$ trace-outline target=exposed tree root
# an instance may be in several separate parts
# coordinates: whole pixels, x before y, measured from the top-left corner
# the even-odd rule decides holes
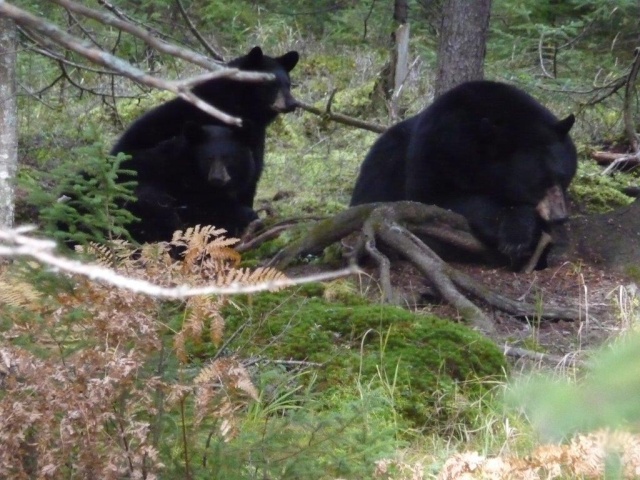
[[[569,354],[564,356],[542,353],[507,345],[503,345],[503,351],[504,355],[517,359],[525,358],[526,359],[541,363],[546,363],[555,366],[564,366],[568,367],[581,366],[585,366],[585,361],[573,354]]]
[[[495,330],[493,323],[463,292],[472,296],[502,311],[518,316],[559,319],[579,319],[579,309],[534,305],[505,297],[443,261],[421,238],[435,239],[442,244],[451,245],[470,253],[479,254],[486,253],[485,247],[471,234],[466,220],[461,216],[441,208],[414,202],[396,202],[368,204],[352,207],[331,218],[320,221],[311,227],[307,235],[283,249],[269,262],[269,266],[285,269],[297,256],[321,251],[328,246],[358,231],[359,235],[349,255],[353,261],[365,251],[378,263],[380,280],[385,300],[393,302],[394,296],[390,273],[391,262],[386,252],[396,252],[411,261],[432,283],[445,300],[458,309],[462,317],[475,327],[487,333]],[[542,239],[528,268],[535,263],[551,240],[548,236]]]

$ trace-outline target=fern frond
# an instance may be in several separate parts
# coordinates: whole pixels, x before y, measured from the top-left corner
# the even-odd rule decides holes
[[[181,363],[186,364],[188,361],[188,357],[186,349],[186,338],[184,331],[180,331],[175,334],[173,339],[174,349],[176,353],[176,356]]]
[[[187,302],[187,309],[188,313],[183,325],[182,331],[184,331],[193,341],[197,343],[201,341],[201,336],[204,329],[204,322],[207,317],[208,308],[210,303],[208,298],[203,296],[198,297],[191,297]]]
[[[231,263],[231,266],[235,266],[239,264],[241,260],[241,255],[235,250],[227,246],[220,246],[210,242],[205,249],[205,253],[212,259],[221,262],[227,263]]]
[[[239,239],[233,238],[228,238],[224,235],[228,232],[224,229],[217,229],[213,226],[209,225],[204,226],[196,225],[195,227],[191,227],[183,231],[178,231],[174,232],[172,239],[170,243],[177,246],[189,246],[193,247],[200,246],[202,247],[208,243],[213,243],[218,246],[226,246],[233,245],[239,242]]]
[[[212,226],[205,226],[197,225],[184,231],[175,231],[171,243],[171,244],[179,247],[185,247],[184,258],[185,267],[189,269],[194,265],[199,264],[206,258],[212,258],[224,261],[230,260],[237,264],[240,256],[230,246],[235,244],[240,240],[233,238],[225,238],[226,230],[222,229],[217,229]]]
[[[87,254],[95,258],[97,263],[102,266],[109,267],[116,267],[131,266],[131,258],[134,248],[131,243],[121,239],[112,240],[108,245],[91,242],[87,245],[75,245],[75,252]]]
[[[217,296],[202,296],[200,297],[193,297],[188,300],[186,305],[189,312],[185,325],[190,322],[197,323],[200,328],[205,321],[209,321],[210,327],[209,331],[212,342],[217,346],[221,343],[224,331],[225,322],[220,312],[220,310],[227,300],[223,297]],[[182,329],[189,335],[198,336],[193,341],[200,341],[200,337],[202,329],[197,330],[190,327]]]
[[[225,320],[224,319],[218,310],[211,315],[210,329],[209,332],[212,343],[218,348],[222,342],[225,324]]]
[[[217,358],[213,363],[203,368],[199,373],[194,380],[195,385],[211,384],[210,385],[218,383],[223,385],[227,392],[239,391],[243,392],[254,400],[258,401],[258,392],[253,383],[247,370],[237,358],[233,357]]]
[[[224,278],[218,278],[216,284],[219,286],[229,286],[233,284],[250,285],[254,285],[260,283],[278,281],[285,281],[289,279],[285,274],[271,267],[260,267],[254,270],[247,269],[231,269]],[[269,289],[274,291],[285,287],[282,286]]]
[[[19,281],[10,281],[7,279],[0,278],[0,304],[17,307],[22,307],[32,311],[38,311],[40,308],[41,294],[28,283]]]

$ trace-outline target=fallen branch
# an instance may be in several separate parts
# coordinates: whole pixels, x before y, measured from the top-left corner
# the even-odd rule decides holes
[[[614,172],[619,170],[624,169],[634,168],[640,165],[640,150],[634,154],[626,154],[619,157],[610,163],[608,167],[604,169],[601,173],[601,175],[608,175]]]
[[[227,287],[207,286],[195,287],[188,285],[180,285],[170,288],[154,284],[144,280],[128,277],[120,274],[111,269],[78,261],[60,256],[55,253],[56,243],[50,240],[36,239],[26,235],[34,227],[21,227],[14,229],[0,229],[0,257],[19,258],[30,258],[59,271],[80,275],[90,279],[158,298],[179,299],[202,295],[222,295],[227,294],[250,293],[299,284],[334,279],[360,272],[355,266],[336,271],[317,274],[301,278],[262,282],[254,285],[243,285],[239,283],[233,283]]]
[[[330,102],[326,110],[322,110],[309,104],[299,101],[298,102],[298,107],[306,111],[330,120],[347,125],[367,130],[378,133],[382,133],[387,130],[387,127],[377,124],[360,120],[359,119],[342,114],[330,112]]]
[[[536,361],[537,362],[543,362],[557,366],[582,366],[586,363],[574,355],[569,354],[562,356],[537,352],[517,347],[507,345],[503,345],[503,351],[504,355],[519,359],[523,358]]]

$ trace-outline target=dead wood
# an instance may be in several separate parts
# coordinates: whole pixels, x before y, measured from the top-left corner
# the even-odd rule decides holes
[[[607,165],[622,157],[626,156],[629,154],[603,151],[593,151],[590,155],[598,164],[603,165]]]
[[[432,283],[445,300],[458,309],[463,318],[477,328],[485,332],[494,331],[493,322],[466,295],[471,296],[502,311],[518,316],[553,319],[579,319],[580,313],[577,309],[534,305],[505,297],[448,264],[426,243],[433,240],[473,253],[483,253],[487,250],[470,232],[469,226],[463,217],[448,210],[415,202],[401,202],[368,204],[352,207],[331,218],[320,221],[310,228],[308,234],[284,248],[269,262],[269,266],[284,269],[299,256],[317,252],[357,232],[358,237],[349,255],[353,261],[365,252],[375,260],[379,268],[381,285],[385,300],[394,302],[394,295],[390,274],[391,261],[388,252],[394,252],[411,261]],[[542,250],[546,245],[545,240],[540,241]]]
[[[622,170],[627,170],[635,168],[640,164],[640,150],[634,154],[625,154],[617,158],[610,163],[608,167],[604,169],[601,173],[602,175],[606,175],[610,174],[615,171]]]
[[[579,358],[574,354],[570,354],[563,356],[537,352],[517,347],[507,345],[503,345],[503,355],[512,357],[516,359],[525,359],[532,360],[539,363],[546,363],[554,366],[577,367],[585,366],[584,360]]]
[[[623,112],[623,117],[625,129],[625,133],[632,149],[638,156],[640,153],[640,144],[635,127],[636,123],[634,119],[633,113],[635,94],[635,84],[640,68],[640,47],[635,49],[634,54],[634,61],[630,70],[625,86]]]
[[[600,165],[609,165],[600,173],[603,175],[608,175],[617,171],[627,171],[636,168],[640,165],[640,151],[633,153],[619,153],[600,151],[591,152],[591,157]]]
[[[327,103],[327,107],[323,110],[298,100],[298,107],[308,112],[342,124],[352,126],[377,133],[382,133],[387,130],[387,127],[377,124],[365,121],[339,113],[333,113],[331,110],[331,100]]]

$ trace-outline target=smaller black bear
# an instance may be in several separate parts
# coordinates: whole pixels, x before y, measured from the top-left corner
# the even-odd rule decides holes
[[[238,236],[257,215],[252,208],[253,197],[261,171],[250,148],[253,127],[249,121],[241,128],[204,125],[188,122],[180,135],[164,141],[152,148],[132,152],[131,159],[123,163],[124,169],[135,171],[138,176],[123,175],[122,181],[135,180],[139,183],[135,190],[136,202],[123,206],[141,220],[130,225],[129,231],[132,237],[138,242],[169,241],[174,231],[201,224],[225,228],[231,236]]]
[[[194,87],[192,91],[196,96],[226,113],[251,123],[252,127],[250,147],[256,164],[261,168],[263,163],[266,131],[267,126],[281,113],[292,112],[298,104],[291,93],[291,82],[289,74],[299,61],[299,55],[295,50],[278,57],[265,56],[260,47],[255,47],[247,54],[228,62],[227,66],[245,71],[253,71],[269,73],[275,77],[273,81],[261,82],[251,82],[222,77],[209,80]],[[186,123],[191,122],[201,125],[211,124],[225,127],[225,124],[182,98],[175,98],[152,109],[131,124],[111,150],[112,156],[122,152],[127,154],[153,147],[164,141],[180,135]]]
[[[542,232],[549,227],[549,223],[567,218],[565,198],[566,190],[576,171],[577,165],[576,149],[568,134],[575,120],[572,114],[561,121],[531,96],[510,85],[489,81],[474,81],[459,85],[437,98],[433,104],[417,115],[395,125],[379,137],[364,160],[352,196],[351,205],[373,202],[411,200],[450,209],[466,217],[475,234],[489,246],[504,254],[516,265],[531,254]]]

